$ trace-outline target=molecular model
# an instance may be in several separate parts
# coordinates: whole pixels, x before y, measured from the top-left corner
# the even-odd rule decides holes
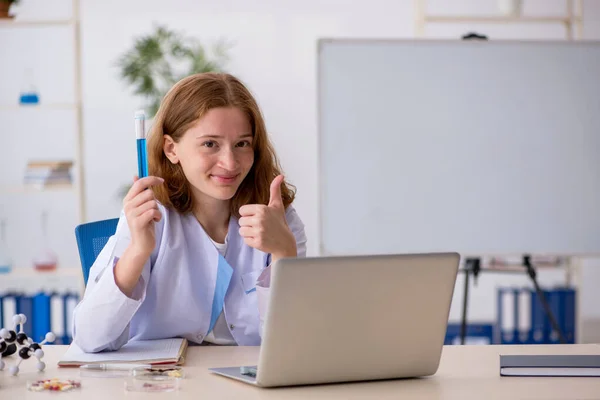
[[[38,359],[37,366],[38,371],[43,371],[46,365],[42,360],[44,353],[41,346],[46,343],[55,341],[55,336],[52,332],[45,334],[45,340],[40,343],[36,343],[23,332],[23,325],[28,321],[24,313],[13,316],[14,329],[10,330],[4,328],[0,330],[0,371],[4,369],[5,364],[2,358],[10,356],[18,351],[19,359],[15,365],[11,366],[9,370],[10,374],[14,376],[19,373],[19,367],[22,361],[28,359],[33,355]],[[16,331],[19,326],[18,334]]]

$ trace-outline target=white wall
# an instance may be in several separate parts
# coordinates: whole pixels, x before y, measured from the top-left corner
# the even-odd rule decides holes
[[[412,37],[414,32],[413,1],[369,0],[311,0],[299,2],[273,0],[249,3],[241,0],[219,2],[175,0],[166,5],[163,1],[135,0],[125,2],[83,0],[85,116],[89,217],[93,219],[110,217],[118,212],[119,204],[114,195],[117,185],[127,181],[135,172],[135,155],[132,137],[132,112],[139,104],[115,78],[117,71],[111,66],[116,56],[131,44],[131,37],[148,31],[153,21],[164,23],[207,40],[223,36],[235,41],[230,71],[240,76],[256,94],[266,116],[267,124],[288,177],[298,188],[297,209],[305,222],[309,241],[309,254],[318,254],[316,167],[317,122],[316,105],[316,40],[320,37]],[[564,38],[563,26],[536,24],[508,26],[498,25],[479,25],[472,27],[457,25],[431,24],[426,29],[428,37],[457,37],[470,30],[487,33],[492,38]],[[522,279],[500,278],[487,276],[480,279],[480,285],[474,289],[470,315],[477,319],[488,319],[495,308],[490,306],[490,291],[497,282],[527,282]],[[487,14],[495,12],[495,1],[451,1],[431,1],[431,13],[470,13]],[[587,38],[600,38],[600,2],[586,1],[585,34]],[[527,14],[558,15],[564,11],[564,1],[525,1]],[[600,267],[586,270],[586,282],[600,282]],[[600,300],[588,291],[584,301],[592,314]],[[558,273],[541,277],[549,282],[561,282],[562,275]],[[459,304],[455,301],[450,315],[458,319]],[[460,289],[455,298],[460,299]]]
[[[268,0],[250,3],[240,0],[221,2],[176,0],[167,3],[156,0],[104,1],[82,0],[84,93],[86,146],[87,192],[90,219],[106,218],[116,214],[120,205],[114,195],[118,185],[128,181],[135,172],[135,152],[132,139],[132,112],[141,105],[116,78],[118,72],[114,65],[115,58],[132,43],[132,37],[149,31],[153,22],[163,23],[209,42],[218,37],[226,37],[234,42],[229,70],[243,79],[255,93],[265,113],[267,124],[289,179],[299,187],[296,205],[307,226],[310,254],[316,254],[318,239],[317,223],[316,162],[316,40],[320,37],[412,37],[414,28],[412,1],[373,0],[369,1],[313,0],[299,2]],[[492,37],[562,38],[562,27],[532,24],[527,26],[490,25],[484,28]],[[484,13],[494,12],[495,1],[465,1],[449,3],[438,0],[431,2],[433,13],[463,12]],[[526,1],[526,12],[542,14],[557,14],[563,11],[563,0],[545,1]],[[433,24],[428,29],[429,36],[458,36],[471,28]],[[586,22],[590,26],[600,19],[600,3],[586,7],[591,16]],[[109,163],[105,154],[111,154]]]
[[[317,226],[317,175],[316,40],[320,37],[412,37],[414,33],[414,12],[412,0],[306,0],[301,2],[288,0],[266,0],[258,1],[230,0],[217,2],[204,0],[81,0],[82,28],[86,189],[89,221],[117,216],[121,205],[115,194],[121,185],[130,181],[136,170],[136,159],[133,135],[132,113],[142,105],[117,78],[119,72],[114,66],[116,58],[133,43],[133,37],[147,33],[155,21],[198,37],[206,43],[223,36],[234,42],[229,70],[245,81],[256,95],[265,115],[268,126],[288,179],[298,187],[297,208],[306,225],[310,255],[317,254],[319,241]],[[469,26],[432,24],[426,29],[429,37],[458,37],[467,31],[476,30],[489,34],[491,38],[563,38],[561,26],[537,25],[487,25]],[[495,0],[468,0],[454,1],[432,0],[431,13],[495,13]],[[584,270],[584,296],[583,312],[600,320],[600,295],[592,289],[600,282],[600,265]],[[490,304],[494,278],[482,277],[474,294],[470,315],[482,319],[489,319],[494,309]],[[600,2],[586,0],[585,37],[600,39]],[[526,13],[540,15],[563,13],[564,0],[526,0]],[[52,7],[51,1],[37,1],[37,6],[29,11],[43,15],[39,8]],[[453,319],[458,316],[457,303],[452,310]]]
[[[411,11],[408,3],[384,1],[354,2],[351,7],[344,1],[310,1],[299,4],[295,2],[265,1],[250,6],[244,1],[215,2],[174,0],[166,9],[164,1],[115,1],[83,1],[83,16],[86,152],[88,187],[89,218],[94,219],[115,215],[119,206],[113,195],[117,185],[130,179],[135,172],[135,150],[132,138],[132,112],[141,104],[127,94],[127,89],[115,79],[117,71],[110,66],[118,54],[131,44],[131,37],[148,31],[155,20],[209,41],[218,37],[226,37],[234,42],[229,70],[245,81],[256,95],[266,117],[267,124],[288,178],[298,187],[297,208],[307,227],[310,254],[316,254],[318,239],[317,235],[316,148],[316,41],[319,36],[354,35],[385,36],[409,36],[411,32]],[[110,161],[101,169],[93,166],[101,164],[107,152],[113,154]],[[110,29],[105,28],[110,20]]]

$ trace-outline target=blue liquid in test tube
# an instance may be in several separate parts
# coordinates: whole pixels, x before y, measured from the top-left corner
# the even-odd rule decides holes
[[[144,111],[137,111],[135,114],[135,126],[137,147],[138,167],[138,177],[140,178],[148,176],[147,150],[146,145],[145,122],[145,115]]]

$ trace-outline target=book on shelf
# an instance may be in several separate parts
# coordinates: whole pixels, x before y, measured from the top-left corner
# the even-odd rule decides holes
[[[28,186],[44,187],[48,187],[56,185],[69,185],[73,183],[71,171],[74,162],[67,160],[49,161],[37,160],[28,162],[24,178],[24,184]]]

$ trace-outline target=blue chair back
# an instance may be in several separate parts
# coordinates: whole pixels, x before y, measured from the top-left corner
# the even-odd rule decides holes
[[[84,284],[87,285],[90,270],[97,257],[106,244],[108,240],[115,232],[119,219],[115,218],[87,223],[79,225],[75,228],[75,234],[80,257],[84,280]]]

